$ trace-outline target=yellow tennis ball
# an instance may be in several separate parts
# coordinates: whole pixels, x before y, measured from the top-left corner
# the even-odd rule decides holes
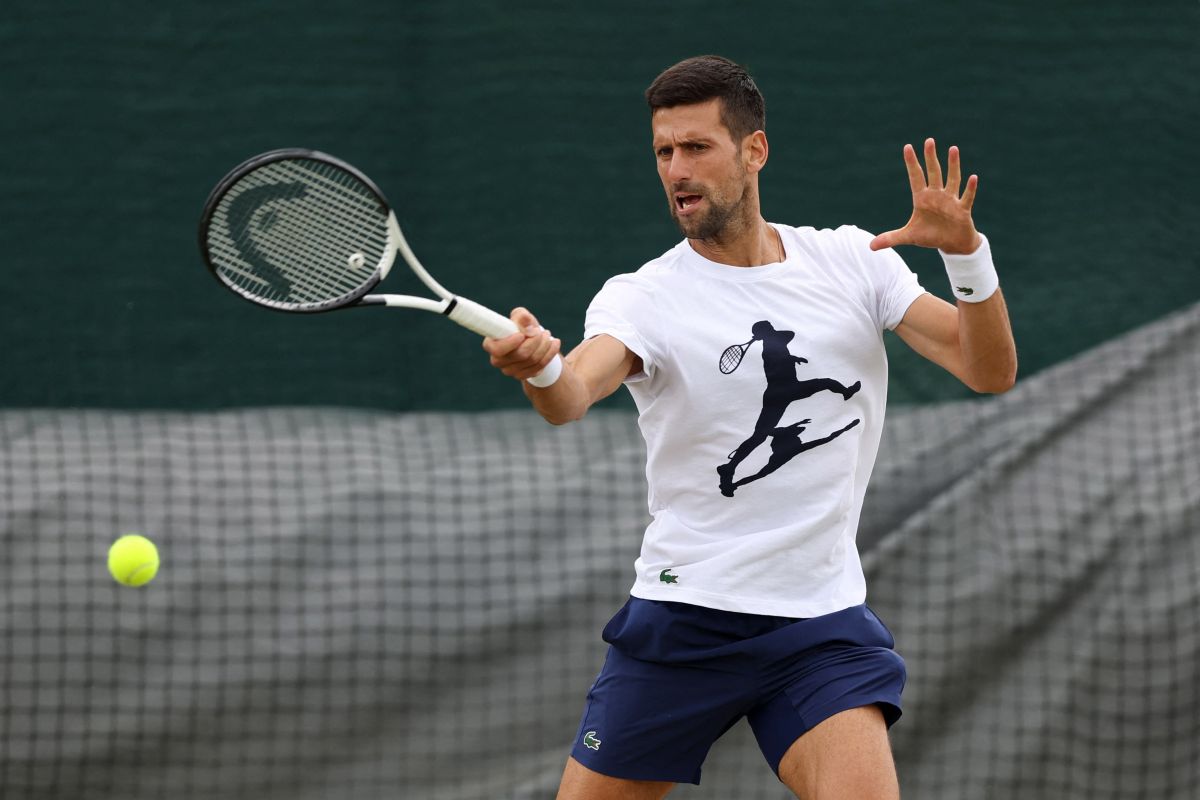
[[[109,549],[108,558],[108,568],[113,577],[118,583],[129,586],[141,586],[149,582],[155,577],[160,563],[157,549],[153,542],[141,535],[129,534],[118,538]]]

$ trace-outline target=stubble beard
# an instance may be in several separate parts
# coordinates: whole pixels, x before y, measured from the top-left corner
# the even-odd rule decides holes
[[[740,196],[727,202],[720,196],[707,193],[703,195],[709,207],[701,214],[685,218],[680,216],[672,196],[668,204],[671,216],[685,238],[708,241],[725,241],[736,237],[738,230],[746,222],[742,220],[746,196],[746,185],[742,184]]]

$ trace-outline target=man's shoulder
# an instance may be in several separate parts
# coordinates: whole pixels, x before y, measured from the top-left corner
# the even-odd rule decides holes
[[[684,248],[688,247],[685,239],[661,255],[647,262],[632,272],[620,273],[608,278],[605,285],[617,285],[647,289],[659,285],[679,273],[679,268],[685,256]]]
[[[647,262],[632,274],[648,280],[660,279],[676,273],[690,249],[688,242],[684,239],[659,256]]]
[[[832,274],[861,273],[873,271],[871,266],[879,257],[869,246],[875,235],[852,224],[846,224],[833,228],[796,227],[777,225],[786,248],[793,254],[803,254],[805,260],[819,269]]]
[[[810,226],[793,226],[777,223],[771,223],[783,236],[805,243],[809,243],[815,246],[859,246],[870,241],[874,236],[852,224],[844,224],[834,228],[817,228]]]

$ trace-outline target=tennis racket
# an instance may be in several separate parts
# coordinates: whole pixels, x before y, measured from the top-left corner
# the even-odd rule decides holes
[[[725,349],[721,355],[719,365],[720,371],[724,374],[730,374],[738,368],[754,339],[745,343],[733,345]]]
[[[384,195],[362,172],[333,156],[305,149],[281,149],[255,156],[235,168],[216,185],[205,204],[199,228],[199,245],[207,266],[222,285],[251,302],[280,311],[308,313],[360,306],[411,308],[438,313],[484,337],[502,338],[518,331],[513,321],[482,305],[448,291],[431,276],[412,252]],[[368,293],[387,276],[399,252],[415,274],[438,298]],[[542,388],[555,382],[561,371],[561,357],[557,356],[531,383]]]

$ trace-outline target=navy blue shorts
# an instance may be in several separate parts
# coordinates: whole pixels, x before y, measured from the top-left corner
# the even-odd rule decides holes
[[[865,604],[819,617],[799,619],[728,612],[681,603],[631,598],[604,628],[603,637],[610,645],[606,661],[590,693],[571,755],[588,769],[616,778],[699,783],[702,763],[713,743],[743,717],[747,718],[765,758],[776,773],[787,749],[804,733],[833,714],[860,706],[879,705],[889,727],[901,716],[900,697],[907,674],[889,631]]]

